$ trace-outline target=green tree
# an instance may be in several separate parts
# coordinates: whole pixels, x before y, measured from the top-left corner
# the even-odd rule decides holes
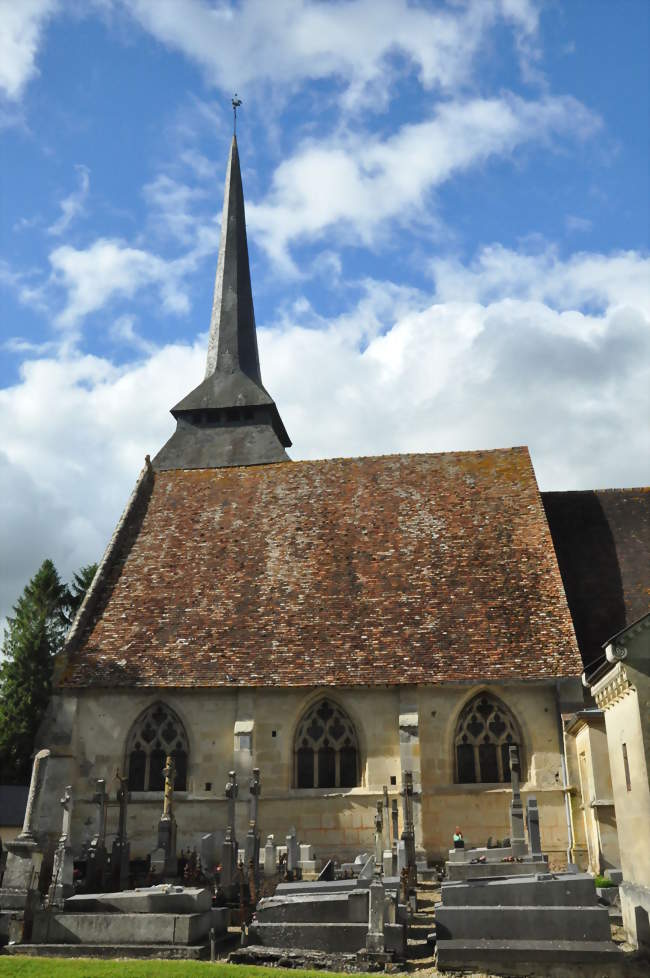
[[[93,563],[83,567],[73,575],[73,579],[68,589],[68,614],[71,624],[76,615],[97,570],[97,563]]]
[[[13,609],[14,615],[9,617],[3,643],[3,658],[0,665],[0,781],[7,783],[25,783],[29,778],[34,739],[50,697],[53,659],[61,647],[70,623],[82,601],[87,587],[94,575],[95,565],[84,567],[74,576],[71,589],[62,582],[52,561],[47,559],[27,585]]]

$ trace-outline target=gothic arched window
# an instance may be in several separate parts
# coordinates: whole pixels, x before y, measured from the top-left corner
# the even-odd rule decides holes
[[[341,708],[327,699],[323,699],[310,708],[300,721],[296,733],[294,748],[294,783],[297,788],[326,788],[353,787],[359,785],[359,755],[355,730],[349,718]]]
[[[174,759],[176,771],[175,790],[187,790],[188,740],[183,724],[173,710],[162,703],[155,703],[142,713],[133,726],[127,742],[128,787],[130,791],[162,791],[164,787],[164,778],[163,771],[167,755],[171,754]]]
[[[455,740],[456,783],[491,783],[506,782],[510,780],[509,747],[514,744],[519,747],[520,761],[523,770],[521,736],[514,718],[508,709],[497,698],[483,692],[473,698],[462,710],[457,724]]]

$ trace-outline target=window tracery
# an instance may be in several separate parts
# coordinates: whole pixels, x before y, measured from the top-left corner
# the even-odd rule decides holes
[[[512,744],[518,746],[523,771],[523,759],[521,755],[521,736],[514,718],[509,710],[497,698],[484,692],[473,698],[461,712],[456,729],[455,744],[456,783],[495,783],[510,781],[509,748]]]
[[[142,713],[133,726],[127,742],[128,786],[130,791],[162,791],[164,787],[164,779],[163,770],[167,755],[171,754],[174,759],[176,769],[175,790],[187,790],[188,740],[183,724],[173,710],[161,702],[154,704]]]
[[[323,699],[310,708],[302,718],[297,728],[294,747],[294,783],[297,788],[322,788],[353,787],[359,785],[359,759],[356,732],[349,718],[341,708],[328,699]]]

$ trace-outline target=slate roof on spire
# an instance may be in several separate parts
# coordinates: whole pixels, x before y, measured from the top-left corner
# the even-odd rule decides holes
[[[274,402],[262,383],[259,361],[246,232],[244,201],[237,141],[233,136],[227,168],[220,244],[211,321],[205,377],[201,384],[174,406],[171,412],[177,421],[177,430],[153,461],[154,468],[158,471],[176,468],[208,468],[269,463],[289,460],[283,448],[292,445]]]

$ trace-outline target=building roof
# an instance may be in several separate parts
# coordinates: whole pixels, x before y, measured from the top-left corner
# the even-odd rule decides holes
[[[9,827],[22,827],[24,819],[29,789],[29,785],[0,785],[0,826]]]
[[[227,168],[219,252],[211,318],[205,379],[171,409],[177,421],[176,431],[154,459],[154,468],[161,470],[176,468],[199,468],[261,464],[288,460],[285,450],[291,443],[274,401],[263,385],[260,370],[246,233],[244,200],[237,142],[233,135]]]
[[[603,643],[650,610],[650,488],[542,493],[542,497],[584,665],[588,667],[601,657]]]
[[[67,686],[259,686],[374,685],[493,680],[532,680],[581,674],[582,667],[552,543],[527,449],[517,448],[493,451],[337,459],[230,468],[149,472],[121,522],[57,667],[58,683]]]

